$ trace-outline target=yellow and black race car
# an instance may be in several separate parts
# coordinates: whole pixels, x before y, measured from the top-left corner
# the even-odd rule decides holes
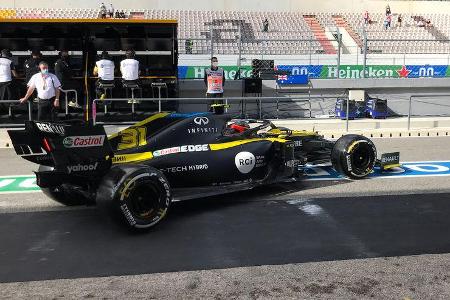
[[[385,167],[394,167],[399,161],[398,152],[382,155],[382,162],[378,160],[375,147],[371,140],[359,135],[346,135],[334,142],[326,139],[314,132],[291,130],[277,127],[267,120],[233,119],[231,115],[210,113],[158,113],[119,132],[108,137],[102,125],[90,126],[79,124],[40,122],[27,122],[25,130],[9,130],[16,153],[26,159],[40,165],[36,173],[37,183],[48,196],[66,205],[74,205],[91,202],[109,211],[131,228],[144,229],[154,226],[165,217],[173,200],[182,200],[249,189],[262,185],[292,180],[300,176],[305,165],[330,162],[337,171],[350,178],[362,178],[370,174],[377,163],[381,163]]]

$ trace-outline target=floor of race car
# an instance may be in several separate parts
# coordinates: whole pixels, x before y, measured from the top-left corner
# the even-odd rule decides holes
[[[401,151],[401,160],[410,162],[406,171],[366,180],[351,181],[334,178],[326,168],[312,171],[305,181],[261,188],[254,190],[209,198],[175,203],[168,219],[147,234],[132,234],[110,222],[93,207],[66,208],[51,202],[40,192],[0,194],[0,297],[26,297],[32,295],[46,297],[109,297],[113,298],[140,297],[160,298],[207,297],[222,299],[291,297],[304,298],[342,298],[445,299],[450,297],[450,241],[448,231],[450,227],[450,146],[450,138],[375,139],[379,151]],[[14,156],[11,150],[0,149],[0,160],[9,162],[9,167],[0,171],[2,176],[31,174],[32,166]]]

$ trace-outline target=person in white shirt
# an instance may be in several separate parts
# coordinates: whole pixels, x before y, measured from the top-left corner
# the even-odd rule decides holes
[[[134,50],[131,49],[126,51],[126,59],[122,60],[120,64],[120,70],[122,75],[122,79],[125,81],[137,81],[139,78],[139,61],[138,61],[134,58],[135,54]]]
[[[0,56],[0,100],[11,100],[12,98],[11,90],[10,86],[12,82],[12,76],[18,77],[14,64],[11,59],[12,55],[8,49],[2,49]]]
[[[107,51],[102,51],[101,59],[96,62],[93,72],[94,76],[98,76],[99,77],[96,83],[96,89],[97,97],[103,98],[106,95],[103,95],[103,89],[100,87],[104,84],[110,84],[114,83],[114,75],[115,65]]]
[[[45,120],[50,121],[48,120],[54,121],[54,111],[59,108],[60,104],[59,103],[60,90],[61,84],[59,80],[55,75],[48,72],[48,64],[42,60],[39,64],[40,73],[34,74],[29,81],[27,85],[28,89],[25,96],[18,101],[25,104],[33,93],[35,89],[37,90],[38,100],[38,120],[41,121]]]
[[[126,59],[122,60],[120,64],[120,69],[122,76],[122,84],[125,89],[130,86],[135,85],[139,86],[139,63],[135,58],[135,53],[133,49],[130,49],[125,52]],[[130,99],[127,103],[139,103],[139,101]],[[128,97],[128,92],[126,92],[126,96]],[[141,92],[142,97],[142,89]]]
[[[114,18],[114,11],[115,11],[113,6],[111,2],[108,12],[110,18]]]

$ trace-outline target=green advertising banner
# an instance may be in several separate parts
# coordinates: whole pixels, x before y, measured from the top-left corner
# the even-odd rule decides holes
[[[178,74],[180,79],[202,79],[204,76],[204,71],[207,66],[178,66]],[[239,68],[238,66],[221,66],[224,70],[226,80],[233,80],[238,72]],[[241,74],[241,78],[251,77],[252,70],[251,66],[243,66],[240,68]]]
[[[345,79],[372,78],[435,78],[450,77],[450,68],[446,65],[367,65],[365,71],[364,77],[363,65],[340,65],[339,68],[335,65],[277,65],[276,68],[279,71],[285,71],[289,75],[307,75],[311,78],[330,79],[340,78]],[[205,66],[179,66],[179,79],[199,79],[203,78]],[[226,80],[233,79],[238,71],[238,66],[223,66],[225,73]],[[252,73],[251,66],[243,66],[241,69],[241,78],[251,77]]]
[[[375,65],[371,66],[366,66],[366,78],[394,78],[399,77],[397,71],[399,68],[399,66],[385,65]],[[341,65],[339,69],[339,78],[346,79],[364,78],[363,71],[363,65]],[[338,66],[323,66],[321,71],[320,78],[338,78]]]
[[[5,193],[11,193],[36,192],[41,190],[36,184],[36,176],[32,175],[27,175],[23,176],[4,176],[0,177],[0,194]]]

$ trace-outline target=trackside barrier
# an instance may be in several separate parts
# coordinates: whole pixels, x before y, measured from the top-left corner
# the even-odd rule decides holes
[[[312,117],[312,110],[311,103],[313,100],[324,99],[345,98],[347,103],[346,108],[346,117],[345,121],[346,132],[349,132],[349,97],[321,96],[312,96],[301,98],[303,97],[294,96],[296,97],[226,97],[219,99],[225,101],[223,103],[228,104],[229,102],[238,101],[242,103],[241,108],[241,114],[246,115],[246,105],[243,104],[248,101],[257,101],[259,113],[259,118],[262,118],[262,107],[264,102],[269,103],[277,103],[277,112],[276,117],[278,118],[279,111],[278,104],[283,102],[290,101],[291,103],[306,102],[308,105],[309,116]],[[161,101],[200,101],[208,103],[218,99],[216,98],[142,98],[135,98],[136,101],[150,101],[154,102],[158,101],[159,112],[161,112]],[[413,98],[427,98],[446,97],[450,97],[450,94],[436,94],[434,95],[411,95],[409,99],[409,108],[407,116],[407,129],[411,130],[412,103]],[[106,101],[123,102],[131,100],[127,98],[117,98],[115,99],[95,99],[92,106],[94,123],[96,122],[96,104],[99,102]],[[389,100],[389,102],[404,102],[408,100]],[[298,110],[304,110],[303,108]],[[134,113],[133,107],[132,109]]]
[[[245,115],[246,113],[246,105],[243,104],[248,101],[256,101],[258,107],[259,115],[260,120],[262,117],[262,109],[263,103],[277,103],[277,111],[279,102],[287,102],[282,100],[290,100],[290,103],[307,103],[309,109],[298,109],[301,110],[305,110],[309,111],[309,116],[312,117],[312,111],[311,100],[318,99],[322,99],[325,97],[319,96],[313,96],[304,98],[296,96],[297,97],[235,97],[213,98],[133,98],[137,102],[158,102],[159,112],[161,112],[161,105],[162,101],[180,101],[184,102],[195,101],[200,101],[206,104],[211,103],[215,101],[223,101],[223,103],[227,105],[231,102],[241,102],[241,113]],[[127,98],[113,98],[109,99],[94,99],[93,102],[92,109],[93,123],[96,124],[97,106],[98,103],[106,102],[127,102],[131,99]],[[131,109],[132,113],[134,113],[134,107],[132,102]],[[278,116],[278,110],[277,112],[277,118]],[[226,112],[228,111],[226,107]]]
[[[12,109],[13,107],[17,107],[20,105],[21,105],[18,100],[0,100],[0,104],[10,104],[8,108],[8,113],[9,117],[12,117]],[[31,104],[32,106],[32,101],[27,101],[28,113],[28,118],[30,122],[32,119],[32,109]]]
[[[408,114],[406,115],[401,115],[403,116],[407,116],[407,123],[405,127],[406,127],[408,131],[411,130],[411,123],[412,111],[413,101],[414,99],[427,98],[439,98],[446,97],[450,98],[450,94],[414,94],[409,97],[409,100],[405,98],[404,100],[396,99],[392,99],[387,101],[390,103],[399,102],[404,102],[408,101]],[[347,96],[347,101],[346,117],[345,122],[346,120],[346,132],[349,132],[349,121],[348,117],[349,113],[349,100]],[[444,116],[450,114],[448,113],[447,114],[435,115],[432,116]],[[437,105],[439,104],[429,103],[425,103],[428,105]],[[450,108],[450,104],[449,107]],[[449,110],[450,113],[450,109]]]
[[[408,119],[407,128],[409,131],[411,128],[411,123],[412,107],[412,103],[413,99],[428,98],[433,98],[450,97],[450,94],[428,94],[430,95],[422,94],[414,94],[410,96],[409,101]]]

